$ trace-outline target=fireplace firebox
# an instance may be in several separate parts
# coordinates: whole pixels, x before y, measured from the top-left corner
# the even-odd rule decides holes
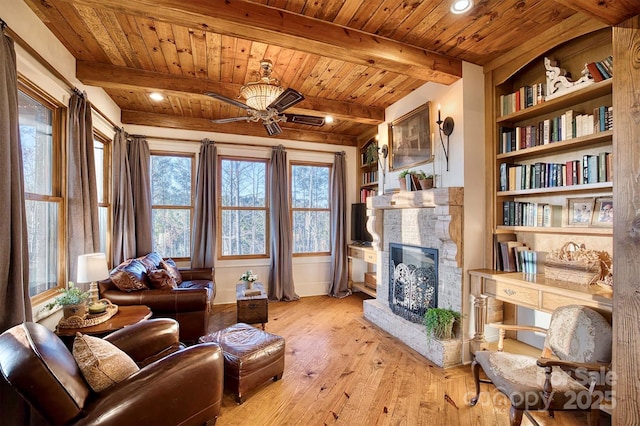
[[[438,253],[437,249],[394,243],[389,243],[389,293],[388,302],[392,312],[414,323],[422,324],[424,316],[427,310],[438,306]]]

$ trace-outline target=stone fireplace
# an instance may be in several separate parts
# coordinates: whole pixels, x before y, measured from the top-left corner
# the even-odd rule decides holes
[[[424,191],[404,192],[367,198],[368,220],[367,226],[373,237],[373,246],[377,253],[377,298],[364,301],[364,316],[370,321],[391,334],[439,366],[448,367],[462,363],[462,337],[460,332],[456,339],[441,341],[428,338],[421,318],[428,307],[440,307],[462,312],[463,273],[462,262],[463,188],[438,188]]]

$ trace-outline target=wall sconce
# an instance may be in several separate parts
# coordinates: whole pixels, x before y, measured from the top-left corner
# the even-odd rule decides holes
[[[452,117],[446,117],[443,122],[441,118],[440,104],[438,104],[438,119],[436,122],[438,126],[440,137],[442,147],[445,155],[446,165],[446,171],[449,171],[449,137],[452,133],[454,128],[454,121]],[[443,134],[447,137],[447,141],[446,148],[443,139]]]

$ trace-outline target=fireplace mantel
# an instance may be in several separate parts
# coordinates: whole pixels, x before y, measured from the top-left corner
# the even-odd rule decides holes
[[[380,209],[396,209],[417,208],[443,206],[462,206],[464,192],[462,187],[449,187],[445,188],[436,188],[428,190],[414,191],[404,191],[367,198],[367,209],[371,209],[375,210]]]
[[[367,229],[372,235],[372,245],[375,250],[380,251],[384,244],[383,237],[383,211],[391,209],[435,208],[438,216],[438,222],[435,227],[435,234],[444,242],[452,242],[456,245],[455,260],[461,267],[462,241],[462,227],[464,188],[460,187],[446,187],[417,191],[404,191],[367,198]]]

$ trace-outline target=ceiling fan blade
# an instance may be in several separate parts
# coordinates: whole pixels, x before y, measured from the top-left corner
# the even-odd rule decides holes
[[[250,117],[230,117],[232,118],[227,118],[211,120],[212,123],[227,123],[241,121],[250,121]]]
[[[277,122],[264,122],[263,124],[269,135],[270,136],[279,135],[282,131],[281,127],[279,126]]]
[[[213,98],[230,104],[235,106],[246,110],[250,110],[251,108],[245,104],[235,100],[213,92],[207,92],[204,94]]]
[[[305,99],[303,95],[295,90],[290,88],[286,88],[284,92],[269,105],[268,108],[273,108],[280,112],[281,112],[300,102]]]
[[[325,119],[321,117],[309,116],[305,115],[289,114],[285,114],[288,122],[316,126],[323,126],[325,123]]]

